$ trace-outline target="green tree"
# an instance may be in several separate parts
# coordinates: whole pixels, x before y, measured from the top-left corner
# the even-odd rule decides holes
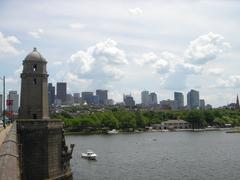
[[[189,111],[186,117],[186,120],[192,125],[193,129],[198,128],[202,128],[206,126],[207,125],[205,121],[204,122],[203,114],[198,110],[191,110],[193,111]]]

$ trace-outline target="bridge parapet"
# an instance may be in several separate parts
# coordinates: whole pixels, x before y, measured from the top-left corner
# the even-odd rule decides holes
[[[0,179],[3,180],[20,180],[20,176],[19,157],[18,149],[17,136],[16,123],[15,121],[3,142],[0,148]]]

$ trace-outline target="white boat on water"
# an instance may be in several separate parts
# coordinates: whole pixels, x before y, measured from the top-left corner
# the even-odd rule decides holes
[[[113,130],[110,130],[106,133],[111,134],[118,134],[118,131],[115,129],[111,129]]]
[[[97,154],[95,154],[92,150],[88,150],[87,153],[81,153],[82,158],[88,159],[91,160],[96,160]]]

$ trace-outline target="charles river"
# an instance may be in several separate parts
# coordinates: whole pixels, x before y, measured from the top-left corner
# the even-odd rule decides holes
[[[158,132],[135,134],[101,135],[77,136],[66,136],[67,144],[74,143],[75,147],[71,162],[75,180],[136,180],[193,180],[231,180],[229,179],[240,180],[240,133],[233,133],[229,134],[224,131],[210,131],[208,132]],[[81,152],[86,152],[88,148],[98,154],[97,161],[91,161],[81,158]]]

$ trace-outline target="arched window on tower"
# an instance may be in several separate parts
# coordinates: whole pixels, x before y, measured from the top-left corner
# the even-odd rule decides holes
[[[33,67],[33,71],[36,72],[37,70],[37,64],[34,64]]]
[[[36,85],[37,83],[37,81],[35,77],[33,80],[33,84]]]

